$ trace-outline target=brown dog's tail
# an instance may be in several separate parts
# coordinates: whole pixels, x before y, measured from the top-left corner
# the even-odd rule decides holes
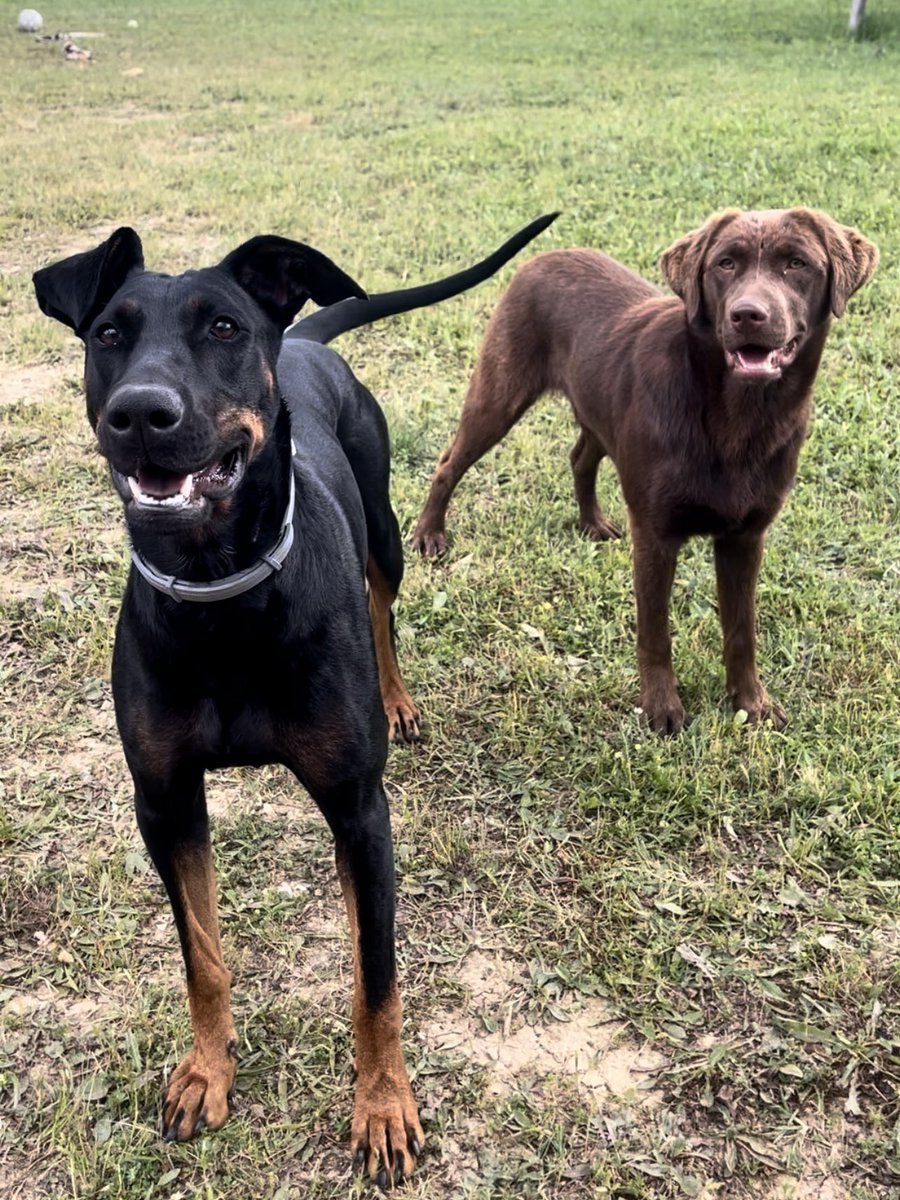
[[[366,299],[350,298],[321,309],[290,326],[283,335],[287,339],[300,339],[326,344],[348,331],[384,318],[437,303],[462,293],[487,279],[555,220],[561,214],[554,212],[532,221],[481,262],[441,280],[411,288],[371,295]]]

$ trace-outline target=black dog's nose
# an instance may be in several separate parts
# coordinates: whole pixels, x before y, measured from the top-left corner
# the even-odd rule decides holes
[[[106,407],[106,419],[110,432],[123,441],[132,438],[140,440],[147,446],[173,432],[180,423],[184,414],[184,404],[177,392],[165,386],[126,385],[115,390]]]
[[[733,325],[738,328],[752,328],[768,321],[770,315],[768,309],[761,303],[751,298],[740,298],[731,307],[729,315]]]

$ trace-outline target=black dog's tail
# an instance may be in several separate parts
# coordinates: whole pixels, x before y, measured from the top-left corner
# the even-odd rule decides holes
[[[536,219],[512,236],[499,248],[479,263],[436,282],[400,290],[371,295],[366,299],[350,298],[324,308],[302,319],[287,329],[284,335],[285,339],[300,339],[326,344],[345,332],[387,317],[437,303],[455,296],[486,280],[557,218],[560,214],[555,212]]]

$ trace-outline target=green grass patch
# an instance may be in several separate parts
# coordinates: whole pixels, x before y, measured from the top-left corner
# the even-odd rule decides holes
[[[30,272],[129,223],[141,233],[149,266],[172,271],[212,263],[250,235],[270,231],[312,242],[373,291],[423,281],[475,260],[540,212],[563,210],[538,247],[595,245],[655,279],[659,252],[718,208],[811,204],[860,229],[882,249],[882,268],[831,332],[796,490],[770,536],[759,596],[762,674],[792,719],[785,734],[742,727],[725,704],[710,546],[696,542],[680,559],[673,604],[677,670],[694,725],[672,743],[650,738],[638,722],[629,542],[595,546],[578,537],[567,457],[575,432],[563,404],[545,400],[464,481],[451,506],[451,553],[437,566],[410,559],[397,615],[403,670],[426,719],[427,743],[389,758],[400,892],[399,947],[408,1052],[430,1145],[409,1194],[425,1198],[761,1197],[878,1200],[900,1196],[900,564],[897,347],[900,343],[897,92],[900,16],[897,0],[873,0],[862,38],[846,38],[846,0],[677,1],[425,4],[423,0],[204,3],[93,4],[45,14],[45,27],[103,31],[83,69],[6,24],[1,32],[0,425],[0,1192],[20,1198],[318,1200],[358,1194],[345,1157],[351,1108],[350,961],[327,833],[299,789],[280,771],[226,772],[211,781],[223,924],[242,1050],[237,1115],[223,1131],[178,1148],[156,1138],[161,1080],[190,1038],[176,940],[162,892],[140,846],[112,716],[108,662],[127,556],[118,506],[84,420],[78,344],[35,309]],[[472,294],[344,338],[338,347],[385,406],[394,439],[394,500],[405,532],[412,529],[437,455],[453,430],[484,325],[513,267]],[[595,1010],[607,1014],[582,1055],[611,1039],[596,1087],[545,1048]],[[493,1053],[532,1034],[544,1055],[499,1075]],[[605,508],[621,524],[625,511],[608,463],[600,474]]]

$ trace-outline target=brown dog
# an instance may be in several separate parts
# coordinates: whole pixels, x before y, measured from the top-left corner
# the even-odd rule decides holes
[[[651,728],[662,733],[677,733],[686,721],[672,666],[668,611],[678,549],[690,535],[713,536],[727,687],[735,708],[783,728],[786,714],[768,696],[756,672],[755,591],[766,531],[787,498],[808,427],[811,391],[832,315],[841,316],[850,296],[870,278],[878,261],[877,248],[860,234],[817,211],[797,209],[760,212],[725,211],[672,245],[661,257],[661,271],[677,296],[668,296],[605,255],[586,249],[547,252],[530,261],[517,273],[490,322],[453,442],[440,458],[412,543],[426,556],[443,553],[446,506],[465,471],[502,437],[544,391],[561,391],[569,400],[582,431],[570,456],[582,531],[603,540],[620,535],[598,505],[595,484],[599,461],[608,454],[617,468],[630,518],[633,543],[642,709]]]

